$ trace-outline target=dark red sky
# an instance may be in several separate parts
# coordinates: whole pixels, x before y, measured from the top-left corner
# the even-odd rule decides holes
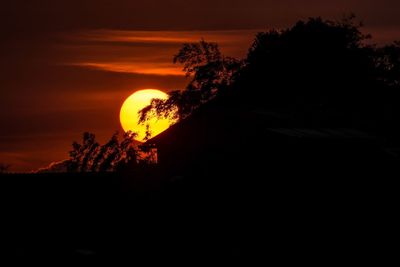
[[[102,142],[116,130],[120,130],[118,115],[120,106],[125,98],[139,88],[158,88],[166,91],[184,87],[186,80],[180,75],[179,67],[171,65],[171,58],[183,41],[195,41],[203,37],[207,40],[218,41],[224,53],[231,56],[243,57],[255,33],[261,30],[287,27],[299,20],[312,16],[322,16],[329,19],[339,19],[344,14],[353,12],[365,23],[365,31],[373,34],[376,43],[384,43],[400,38],[400,0],[367,0],[305,1],[287,0],[273,1],[263,0],[231,1],[205,0],[201,1],[181,0],[145,1],[111,0],[45,0],[41,1],[14,0],[3,1],[0,7],[0,27],[1,31],[0,54],[0,90],[0,162],[11,163],[13,171],[28,171],[45,165],[49,162],[66,158],[71,142],[79,139],[83,131],[95,132]]]

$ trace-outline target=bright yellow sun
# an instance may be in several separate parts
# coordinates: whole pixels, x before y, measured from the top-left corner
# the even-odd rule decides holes
[[[134,132],[138,134],[135,139],[139,141],[145,141],[146,131],[146,125],[149,125],[151,133],[151,137],[155,136],[166,130],[170,125],[175,122],[171,119],[160,118],[154,117],[150,118],[145,124],[139,124],[139,111],[150,104],[152,99],[168,99],[168,95],[160,90],[152,89],[143,89],[145,90],[140,90],[134,93],[125,100],[121,108],[120,113],[120,120],[122,127],[126,132],[130,131]]]

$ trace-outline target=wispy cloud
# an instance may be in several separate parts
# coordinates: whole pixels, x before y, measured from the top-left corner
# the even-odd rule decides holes
[[[128,73],[163,75],[176,75],[183,76],[180,66],[172,64],[172,57],[178,50],[183,43],[194,42],[204,39],[207,41],[219,43],[223,53],[230,56],[241,57],[245,56],[246,52],[258,30],[203,31],[132,31],[110,30],[93,30],[84,32],[77,32],[64,37],[64,41],[63,48],[70,51],[68,61],[63,63],[69,65],[95,69],[99,69],[104,71]]]
[[[69,64],[78,66],[102,70],[114,72],[129,73],[145,74],[168,75],[176,75],[181,76],[183,75],[181,70],[166,63],[160,63],[156,62],[152,63],[143,63],[137,64],[122,62],[106,62],[102,63],[88,62],[84,62],[80,63],[73,63]]]
[[[249,36],[254,38],[254,33],[261,31],[257,29],[253,29],[251,30],[236,30],[214,31],[134,31],[124,30],[126,31],[118,30],[95,30],[77,33],[68,37],[68,39],[77,41],[112,42],[146,43],[172,43],[181,44],[187,42],[195,42],[202,38],[206,39],[213,42],[218,42],[223,45],[230,43],[233,45],[237,45],[237,43],[243,41],[243,37],[247,41]]]

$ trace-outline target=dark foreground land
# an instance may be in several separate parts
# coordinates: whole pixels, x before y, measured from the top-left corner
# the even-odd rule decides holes
[[[289,139],[281,143],[275,141],[262,156],[256,155],[226,162],[217,162],[212,159],[180,169],[169,169],[162,166],[155,166],[124,173],[90,174],[1,175],[2,217],[2,240],[5,245],[3,260],[10,259],[15,263],[47,262],[54,265],[101,264],[117,267],[121,263],[182,263],[189,266],[199,264],[227,264],[234,263],[246,266],[261,261],[273,264],[302,263],[323,265],[366,262],[383,264],[396,251],[391,241],[394,237],[393,227],[397,211],[397,188],[394,183],[398,178],[398,160],[377,146],[351,141],[310,141],[294,142]]]

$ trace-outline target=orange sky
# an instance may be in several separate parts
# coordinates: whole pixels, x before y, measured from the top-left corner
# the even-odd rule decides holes
[[[181,74],[180,67],[172,64],[172,58],[183,42],[197,41],[201,39],[219,42],[223,53],[229,56],[244,57],[256,31],[287,27],[299,20],[312,16],[323,16],[327,18],[340,18],[344,13],[355,12],[365,23],[367,32],[371,32],[379,44],[400,38],[400,18],[398,14],[400,2],[396,0],[337,0],[327,1],[307,0],[303,1],[287,0],[276,1],[262,0],[239,1],[205,0],[201,2],[189,0],[138,1],[122,0],[54,0],[29,1],[15,0],[3,3],[0,12],[0,28],[2,33],[0,43],[0,163],[12,164],[11,171],[29,171],[46,165],[51,162],[67,158],[72,141],[79,140],[83,131],[93,131],[103,143],[116,130],[121,130],[118,119],[119,109],[125,98],[138,89],[157,88],[165,91],[184,88],[187,81]]]
[[[3,116],[1,123],[8,126],[0,131],[0,161],[12,164],[12,171],[30,171],[46,165],[50,162],[67,158],[72,141],[79,140],[84,131],[94,132],[102,143],[117,130],[122,131],[119,122],[119,111],[124,99],[137,90],[147,88],[156,88],[165,91],[184,88],[187,82],[180,67],[172,63],[172,58],[183,42],[194,42],[203,38],[209,41],[216,41],[220,43],[222,51],[229,56],[244,57],[256,30],[220,31],[132,31],[110,30],[92,30],[62,33],[57,35],[43,47],[36,46],[20,55],[29,54],[29,64],[23,65],[9,66],[8,71],[11,77],[2,81],[10,92],[4,95],[2,108],[8,110],[8,116]],[[12,92],[18,90],[18,95]]]

